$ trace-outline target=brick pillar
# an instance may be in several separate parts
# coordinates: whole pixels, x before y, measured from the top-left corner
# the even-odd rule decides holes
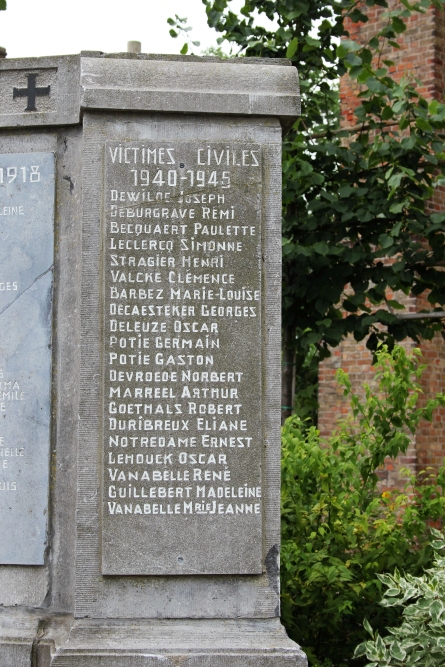
[[[445,87],[445,13],[431,6],[425,14],[414,13],[407,22],[407,29],[399,40],[401,47],[398,51],[389,46],[384,55],[395,63],[390,72],[397,79],[410,73],[422,82],[418,90],[427,98],[443,100]],[[337,368],[341,367],[349,373],[355,390],[359,391],[363,381],[373,385],[373,371],[371,367],[371,356],[364,342],[357,343],[349,336],[340,346],[332,351],[332,356],[321,363],[319,373],[319,426],[322,436],[331,434],[337,420],[347,412],[347,405],[341,391],[337,388],[334,376]],[[442,463],[445,453],[445,409],[438,409],[433,424],[422,423],[407,455],[396,462],[388,462],[381,474],[383,483],[389,486],[402,486],[404,475],[399,472],[402,467],[410,467],[413,471],[422,470],[429,466],[435,468]],[[422,341],[420,345],[427,368],[421,382],[424,392],[423,401],[436,392],[445,391],[445,345],[442,336],[436,335],[432,341]],[[352,40],[363,43],[368,42],[383,26],[385,9],[378,7],[367,9],[369,20],[366,24],[348,22],[347,26]],[[357,83],[345,75],[340,82],[341,113],[341,124],[345,127],[358,123],[353,111],[359,104],[357,97],[359,90]],[[414,311],[431,308],[424,297],[417,298],[409,297],[404,299],[407,310]],[[445,206],[445,191],[441,190],[436,192],[430,206],[433,210],[443,210]],[[405,341],[408,348],[416,346],[412,341]],[[392,0],[391,7],[396,6],[396,0]]]

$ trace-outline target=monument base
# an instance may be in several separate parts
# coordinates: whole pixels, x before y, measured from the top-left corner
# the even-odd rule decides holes
[[[305,655],[295,643],[289,639],[279,619],[226,619],[174,620],[83,619],[74,621],[66,641],[61,645],[50,641],[51,629],[40,640],[48,649],[47,656],[38,667],[216,667],[304,667],[307,663]]]
[[[0,609],[0,667],[7,667],[11,666],[18,667],[29,667],[31,664],[34,641],[38,634],[39,622],[39,617],[35,612],[11,609]]]

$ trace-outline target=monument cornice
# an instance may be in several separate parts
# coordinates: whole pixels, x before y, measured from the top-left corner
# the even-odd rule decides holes
[[[241,58],[225,59],[204,57],[139,54],[104,54],[100,52],[84,52],[79,55],[0,60],[0,127],[52,126],[78,124],[83,110],[154,112],[164,113],[207,114],[272,117],[279,118],[283,127],[287,128],[300,113],[298,77],[296,68],[291,66],[290,61],[255,58]],[[24,91],[19,94],[13,90],[26,91],[30,77],[41,90],[51,89],[44,100],[43,92],[36,106],[29,107]]]

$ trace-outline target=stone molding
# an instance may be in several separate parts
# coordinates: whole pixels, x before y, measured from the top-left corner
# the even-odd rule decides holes
[[[229,115],[278,117],[286,129],[300,113],[298,71],[286,60],[280,61],[257,58],[236,59],[198,58],[175,56],[155,56],[135,54],[106,54],[86,52],[80,55],[17,59],[0,59],[0,128],[78,124],[84,110],[145,111],[168,113],[224,114]],[[35,75],[36,86],[50,87],[50,93],[37,97],[36,111],[26,110],[26,96],[14,97],[13,88],[25,90],[29,75]]]

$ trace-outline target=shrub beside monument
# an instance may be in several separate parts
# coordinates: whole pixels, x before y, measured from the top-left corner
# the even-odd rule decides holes
[[[434,409],[445,404],[443,393],[429,400],[423,408],[418,405],[421,392],[419,381],[423,367],[417,350],[409,354],[400,346],[391,353],[384,347],[377,351],[375,369],[378,391],[366,387],[364,400],[353,394],[347,374],[338,370],[337,378],[351,407],[352,416],[342,419],[329,439],[321,439],[318,430],[296,417],[289,418],[283,427],[282,446],[282,587],[283,620],[290,635],[303,646],[312,665],[338,665],[349,663],[357,645],[365,639],[364,620],[368,619],[374,629],[384,635],[386,627],[395,625],[400,621],[401,607],[380,605],[382,582],[378,575],[399,571],[418,576],[433,563],[433,523],[442,521],[445,510],[445,469],[419,471],[416,476],[407,471],[405,489],[382,489],[379,485],[379,470],[387,457],[394,458],[406,452],[411,438],[422,421],[434,419]]]

